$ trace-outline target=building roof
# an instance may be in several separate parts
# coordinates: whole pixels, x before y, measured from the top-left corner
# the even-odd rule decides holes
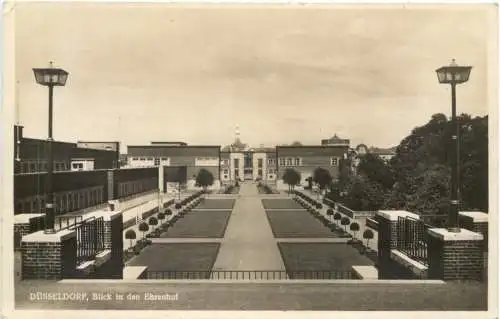
[[[172,145],[144,145],[142,146],[128,146],[127,149],[128,156],[152,156],[157,157],[166,156],[164,157],[173,156],[219,156],[220,150],[220,145],[188,145],[184,146]]]
[[[278,156],[288,155],[293,156],[343,156],[348,149],[348,145],[306,145],[304,146],[277,146],[277,150]]]

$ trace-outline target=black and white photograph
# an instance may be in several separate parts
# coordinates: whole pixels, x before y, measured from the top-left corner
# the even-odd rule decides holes
[[[2,172],[1,179],[3,296],[11,299],[11,308],[1,307],[5,317],[36,309],[49,319],[51,311],[68,310],[85,314],[87,310],[104,310],[122,318],[129,314],[115,311],[154,310],[156,315],[174,313],[183,319],[193,310],[215,315],[214,311],[234,311],[259,317],[259,311],[275,311],[304,318],[320,313],[329,319],[355,310],[360,318],[386,311],[408,311],[413,316],[432,311],[432,318],[459,311],[471,318],[497,319],[498,205],[498,100],[498,5],[494,3],[454,4],[221,3],[6,1],[2,7]]]

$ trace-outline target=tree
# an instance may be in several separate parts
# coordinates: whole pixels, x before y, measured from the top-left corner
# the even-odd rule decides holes
[[[328,170],[320,167],[319,167],[314,170],[313,175],[313,181],[318,184],[318,186],[322,193],[326,188],[327,186],[331,184],[332,180],[332,176]]]
[[[196,177],[196,184],[194,184],[198,187],[202,187],[205,192],[207,188],[207,187],[213,185],[214,181],[214,177],[212,173],[206,169],[202,168],[198,173]]]
[[[148,222],[152,227],[154,230],[154,226],[158,225],[158,220],[157,218],[153,216],[153,217],[150,218]]]
[[[410,135],[403,139],[396,149],[396,154],[390,163],[395,176],[395,183],[391,190],[387,192],[384,207],[390,209],[403,209],[413,211],[418,211],[422,209],[424,214],[437,214],[447,213],[449,209],[449,181],[451,173],[450,165],[454,147],[452,147],[454,142],[451,138],[454,128],[444,114],[435,114],[427,124],[413,129]],[[488,211],[488,116],[472,118],[468,115],[462,114],[456,118],[460,129],[460,197],[461,210],[477,210]]]
[[[171,216],[172,214],[172,210],[168,208],[165,210],[165,214],[168,216]]]
[[[349,187],[347,194],[344,198],[343,203],[351,209],[357,211],[374,211],[378,210],[383,206],[384,202],[384,189],[379,183],[371,181],[365,176],[359,175],[354,178],[353,184]]]
[[[335,213],[333,217],[337,224],[338,226],[338,221],[341,220],[342,216],[341,214],[337,212],[338,213]]]
[[[301,179],[301,175],[300,172],[296,171],[297,170],[291,168],[287,168],[284,173],[283,178],[284,183],[286,183],[289,187],[289,192],[291,192],[294,187],[299,184]]]
[[[133,240],[137,239],[136,238],[136,232],[132,229],[128,229],[130,230],[127,230],[125,234],[125,238],[130,240],[130,247],[133,247]]]
[[[360,229],[360,225],[356,222],[352,222],[354,223],[350,224],[350,230],[354,232],[354,238],[356,238],[356,234]]]
[[[368,247],[369,245],[369,240],[372,239],[373,239],[374,235],[373,231],[370,229],[366,229],[363,233],[363,238],[367,240],[366,246]]]
[[[381,158],[377,154],[367,153],[361,160],[358,166],[358,173],[366,176],[371,182],[375,182],[380,184],[385,189],[390,189],[393,185],[395,181],[394,179],[394,175],[390,166]]]
[[[350,219],[346,217],[342,217],[341,220],[341,225],[343,225],[345,229],[346,233],[347,231],[347,227],[350,223]]]
[[[149,229],[149,227],[147,223],[145,222],[141,222],[143,223],[139,224],[139,232],[140,230],[143,234],[143,240],[145,236],[145,234]]]
[[[157,217],[160,222],[160,225],[164,222],[162,221],[166,219],[166,214],[164,212],[160,212]]]
[[[290,145],[293,146],[302,146],[302,143],[299,141],[295,141]]]

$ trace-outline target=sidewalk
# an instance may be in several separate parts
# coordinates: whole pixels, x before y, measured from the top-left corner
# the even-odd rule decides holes
[[[123,223],[131,219],[137,219],[138,222],[134,225],[130,227],[123,229],[123,251],[135,245],[136,241],[142,238],[153,231],[153,227],[149,225],[149,230],[144,233],[139,230],[139,225],[142,221],[142,213],[157,207],[158,207],[159,202],[156,194],[156,198],[122,212],[123,216]],[[125,238],[125,233],[130,229],[134,230],[136,234],[136,240],[132,240],[132,246],[130,240]],[[163,206],[163,203],[175,197],[170,194],[162,194],[161,199],[161,206]],[[169,208],[172,210],[173,214],[165,218],[161,223],[166,223],[171,219],[177,214],[177,210],[173,209],[173,204]],[[192,194],[187,194],[181,195],[181,200],[191,195]],[[147,218],[156,217],[157,219],[158,212]],[[160,226],[160,220],[158,224],[155,228]],[[175,196],[176,200],[178,197],[176,194]]]
[[[240,191],[241,197],[237,199],[224,236],[213,270],[285,270],[284,264],[269,224],[255,184],[251,183],[242,183]]]
[[[355,219],[343,214],[340,212],[334,210],[334,214],[335,213],[339,212],[342,217],[347,217],[351,223],[355,222],[359,224],[360,230],[356,234],[356,238],[363,241],[363,245],[366,245],[366,239],[363,239],[363,232],[367,229],[371,229],[374,235],[373,239],[370,239],[368,247],[375,251],[378,251],[378,232],[366,226],[366,217]],[[325,204],[322,203],[323,207],[323,208],[319,210],[320,214],[321,214],[333,222],[336,222],[333,220],[333,216],[328,216],[327,211],[329,207]],[[318,199],[317,194],[313,193],[308,190],[301,190],[299,191],[310,197],[317,200]],[[349,229],[349,226],[347,226],[347,232],[354,236],[354,232]],[[340,227],[344,227],[340,225],[340,220],[338,223]],[[322,202],[322,196],[320,200]]]

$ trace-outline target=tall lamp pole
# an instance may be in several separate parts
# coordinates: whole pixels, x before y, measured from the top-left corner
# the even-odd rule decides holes
[[[448,231],[457,233],[460,232],[459,219],[460,200],[459,179],[460,158],[459,155],[460,131],[460,127],[456,117],[456,85],[467,82],[469,78],[472,67],[470,66],[459,66],[456,63],[454,58],[449,66],[444,66],[436,70],[439,83],[444,84],[451,84],[452,118],[452,146],[451,167],[452,171],[451,178],[451,193],[450,208],[448,224]]]
[[[54,213],[53,172],[53,150],[52,146],[53,142],[53,90],[54,86],[65,86],[69,73],[62,69],[53,67],[53,62],[50,62],[49,68],[34,68],[33,70],[36,82],[43,86],[47,86],[49,90],[49,94],[48,137],[47,141],[48,155],[46,187],[45,223],[45,233],[55,233],[54,222],[55,218]]]

